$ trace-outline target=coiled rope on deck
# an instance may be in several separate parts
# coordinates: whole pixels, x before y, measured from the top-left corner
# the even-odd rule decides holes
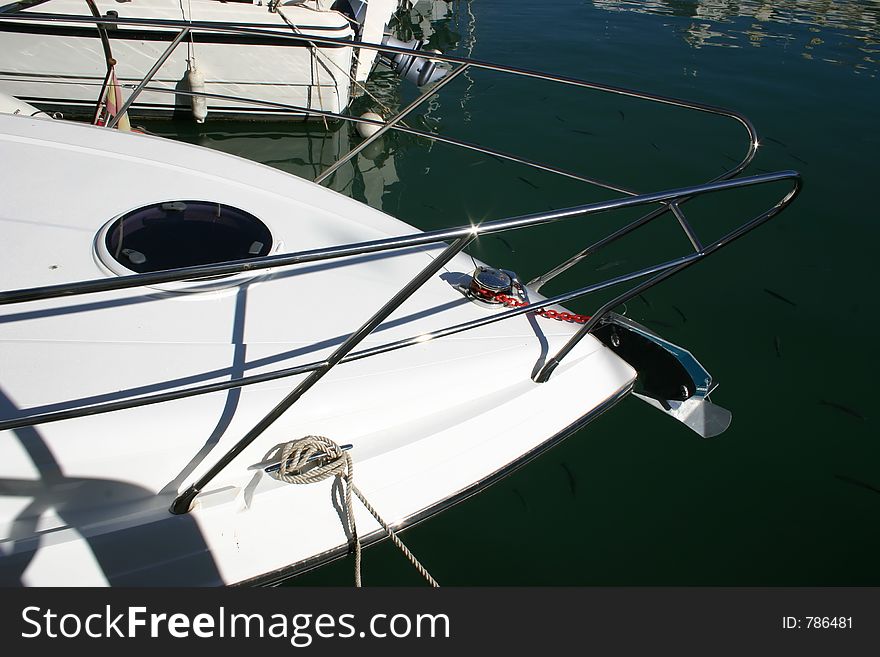
[[[437,582],[403,543],[391,527],[386,523],[353,482],[353,464],[350,454],[342,449],[337,443],[323,436],[310,435],[303,438],[286,443],[281,450],[280,469],[273,475],[284,482],[295,484],[305,484],[316,483],[332,477],[339,477],[345,483],[345,502],[348,527],[354,545],[355,567],[355,585],[361,588],[361,546],[353,514],[352,491],[364,506],[378,522],[392,541],[403,553],[423,577],[434,587],[440,587]],[[306,467],[318,462],[307,470]]]

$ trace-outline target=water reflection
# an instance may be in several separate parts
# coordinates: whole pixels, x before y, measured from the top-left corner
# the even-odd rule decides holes
[[[693,19],[680,31],[684,40],[695,48],[710,46],[733,47],[761,46],[775,43],[794,50],[806,59],[823,61],[850,66],[854,71],[875,77],[880,70],[877,59],[880,52],[880,3],[876,0],[779,0],[767,1],[745,0],[697,0],[693,1],[659,0],[593,0],[592,4],[597,8],[610,11],[628,11],[673,16]]]
[[[443,53],[471,57],[476,43],[476,19],[469,0],[418,0],[406,10],[402,10],[396,15],[392,32],[401,40],[420,39],[425,42],[424,48],[437,50]],[[439,101],[436,95],[426,102],[427,112],[421,117],[425,129],[438,130],[440,121]],[[467,82],[467,87],[458,100],[466,121],[471,120],[467,105],[475,82],[467,71],[463,76]],[[381,80],[381,67],[377,67],[370,82]]]
[[[270,166],[312,181],[322,172],[362,141],[353,124],[340,120],[210,121],[196,125],[186,113],[172,120],[139,118],[139,126],[154,134],[226,152]],[[412,141],[390,133],[369,146],[340,168],[325,184],[329,187],[378,209],[389,210],[389,199],[399,181],[397,162],[404,146]],[[421,0],[398,14],[392,30],[396,37],[406,41],[415,38],[427,40],[427,47],[450,53],[461,42],[466,49],[475,42],[473,15],[467,2],[440,0]],[[353,89],[349,115],[359,116],[368,111],[378,113],[386,118],[393,116],[420,90],[408,85],[384,63],[379,62],[364,87]],[[405,120],[408,126],[427,131],[437,130],[441,121],[439,96],[433,96]]]

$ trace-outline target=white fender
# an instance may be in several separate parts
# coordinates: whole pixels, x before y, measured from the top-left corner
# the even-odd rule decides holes
[[[193,60],[187,71],[185,77],[186,84],[191,92],[196,93],[205,93],[205,85],[204,78]],[[205,96],[191,96],[192,112],[197,123],[204,123],[208,113],[207,106],[207,102]]]
[[[360,136],[365,139],[370,137],[380,130],[382,126],[371,123],[357,123],[356,126],[357,131]],[[384,121],[383,117],[373,112],[367,112],[362,114],[360,118],[380,122]]]

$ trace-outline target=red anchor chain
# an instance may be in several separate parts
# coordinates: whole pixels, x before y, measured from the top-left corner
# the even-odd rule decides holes
[[[540,309],[535,311],[535,314],[549,319],[583,324],[590,320],[590,316],[565,312],[560,312],[550,309]],[[497,293],[483,289],[472,290],[472,292],[476,292],[482,297],[490,301],[496,301],[512,308],[521,307],[530,305],[526,302],[502,293]]]

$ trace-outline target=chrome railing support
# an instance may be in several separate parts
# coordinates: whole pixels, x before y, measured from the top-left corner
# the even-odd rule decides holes
[[[569,207],[556,210],[485,222],[477,226],[470,225],[424,232],[415,234],[288,254],[282,254],[216,264],[193,266],[155,272],[89,280],[72,283],[22,289],[0,292],[0,305],[110,291],[258,271],[275,267],[280,267],[417,246],[459,238],[475,232],[478,236],[541,225],[578,216],[656,203],[665,204],[658,212],[666,212],[668,203],[674,200],[712,192],[786,180],[800,175],[793,171],[777,172],[628,197]],[[633,230],[644,223],[642,219],[625,226],[597,244],[603,244]]]
[[[322,361],[304,364],[233,380],[199,385],[126,399],[20,416],[0,421],[0,431],[122,410],[217,392],[312,372],[325,365]],[[339,362],[350,362],[480,327],[557,304],[562,304],[604,289],[666,271],[702,257],[696,253],[593,284],[525,306],[492,314],[483,318],[380,345],[346,355]],[[486,223],[477,226],[425,233],[407,238],[396,238],[283,256],[270,256],[270,262],[260,262],[259,267],[279,266],[279,262],[271,258],[283,258],[286,264],[324,260],[350,255],[397,249],[475,234],[479,236],[547,222],[546,213]],[[26,301],[114,289],[115,279],[103,279],[64,286],[27,289],[0,294],[0,304]],[[555,220],[612,209],[654,202],[669,204],[675,193],[661,193],[642,198],[626,199],[594,206],[582,206],[554,212]],[[680,190],[681,196],[752,185],[800,178],[795,172],[782,172]],[[144,278],[153,274],[127,276],[126,288],[149,284]],[[794,199],[790,194],[779,202],[777,212]],[[632,229],[632,223],[623,229]]]
[[[663,206],[631,222],[575,254],[549,271],[529,281],[526,285],[536,292],[547,282],[566,271],[600,249],[634,231],[668,211],[668,206]]]
[[[156,404],[278,380],[312,372],[322,367],[325,361],[318,361],[225,381],[192,386],[187,388],[152,394],[126,399],[21,416],[0,421],[0,431],[8,430]],[[593,284],[528,305],[496,313],[477,319],[350,353],[340,360],[340,364],[351,362],[463,332],[536,311],[552,305],[563,304],[589,294],[662,271],[680,263],[680,258],[670,262],[664,263]]]
[[[476,231],[472,231],[451,244],[436,258],[386,303],[365,323],[345,340],[326,360],[320,367],[312,372],[302,382],[255,425],[198,480],[176,498],[170,507],[171,513],[180,514],[189,512],[194,499],[207,484],[313,386],[402,304],[409,297],[469,244],[477,235]]]
[[[498,158],[564,177],[579,181],[608,190],[636,197],[638,192],[591,177],[584,176],[564,169],[463,140],[420,130],[398,123],[392,127],[397,131]],[[347,115],[336,112],[302,106],[250,98],[245,98],[206,92],[193,92],[182,89],[171,89],[154,86],[146,86],[145,91],[191,97],[201,97],[212,99],[253,104],[275,109],[287,110],[296,115],[312,115],[346,121],[351,123],[384,126],[384,122]]]
[[[190,32],[190,27],[183,27],[167,48],[132,92],[117,113],[107,124],[107,128],[114,128],[121,118],[124,113],[128,110],[144,88],[174,51],[177,46],[186,36]]]
[[[91,23],[98,26],[109,61],[109,47],[104,26],[154,26],[180,30],[107,125],[112,129],[144,90],[231,100],[378,125],[380,129],[316,177],[316,182],[323,181],[378,138],[392,129],[530,166],[630,196],[625,198],[466,226],[290,254],[68,284],[0,292],[0,305],[70,296],[227,275],[455,240],[446,249],[324,360],[249,377],[100,404],[26,416],[0,421],[0,430],[118,410],[207,393],[300,374],[309,375],[172,504],[172,513],[187,513],[196,495],[224,468],[336,365],[449,335],[567,301],[604,288],[652,276],[603,305],[533,377],[536,382],[545,382],[574,347],[603,320],[611,309],[718,250],[773,217],[795,199],[801,188],[800,175],[790,171],[733,180],[753,159],[758,149],[758,136],[751,122],[740,113],[706,105],[529,70],[434,53],[429,58],[459,66],[383,124],[327,111],[205,93],[193,93],[147,86],[190,30],[281,37],[292,41],[411,54],[411,50],[364,42],[298,35],[286,32],[202,22],[17,13],[0,15],[0,21]],[[464,141],[410,128],[400,122],[425,100],[470,68],[520,76],[692,110],[733,119],[746,129],[750,140],[745,156],[737,165],[702,185],[651,194],[638,194],[632,190]],[[535,289],[610,243],[671,210],[691,244],[695,253],[522,307],[510,309],[483,318],[355,352],[355,347],[477,236],[550,223],[568,218],[647,204],[662,205],[610,234],[529,283]],[[704,193],[787,180],[794,182],[794,188],[768,210],[704,248],[679,206],[693,197]]]
[[[790,204],[799,193],[802,185],[800,175],[795,173],[791,178],[794,183],[793,189],[770,209],[699,251],[683,259],[681,263],[663,271],[656,276],[634,287],[603,305],[591,317],[568,342],[534,374],[533,380],[538,383],[546,382],[560,363],[585,336],[593,330],[612,309],[628,301],[647,289],[668,278],[734,241],[770,219]]]
[[[436,91],[467,67],[536,79],[589,90],[623,96],[723,117],[736,121],[747,131],[749,140],[746,154],[737,165],[714,178],[710,182],[729,179],[741,173],[754,158],[759,144],[756,130],[748,118],[737,112],[714,106],[592,82],[566,76],[557,76],[539,71],[487,62],[432,52],[430,59],[461,66],[427,91],[415,104],[422,102],[423,97]],[[214,22],[126,18],[92,17],[44,13],[36,14],[20,13],[0,14],[0,22],[5,21],[88,23],[99,25],[163,27],[231,34],[266,35],[314,45],[347,46],[387,53],[413,54],[411,50],[387,45],[315,36],[306,36],[259,27],[225,26]],[[595,183],[602,187],[635,195],[623,186]],[[346,156],[350,159],[373,141],[366,140]],[[317,178],[318,183],[327,178],[334,170],[328,169]],[[303,113],[327,116],[333,114],[310,109]],[[335,115],[346,120],[372,123],[341,115]],[[134,95],[140,94],[140,84]],[[404,130],[398,124],[393,129]],[[400,120],[400,113],[394,120]],[[128,109],[130,102],[123,106]],[[442,139],[437,136],[427,138]],[[688,199],[680,199],[681,204]]]
[[[468,68],[469,64],[463,64],[433,85],[390,119],[378,130],[340,158],[313,180],[317,183],[321,183],[347,162],[368,146],[394,127],[419,105],[446,85],[451,82]]]
[[[683,230],[688,239],[696,252],[700,252],[703,247],[701,242],[690,224],[687,220],[677,201],[673,201],[669,205],[670,208]]]

